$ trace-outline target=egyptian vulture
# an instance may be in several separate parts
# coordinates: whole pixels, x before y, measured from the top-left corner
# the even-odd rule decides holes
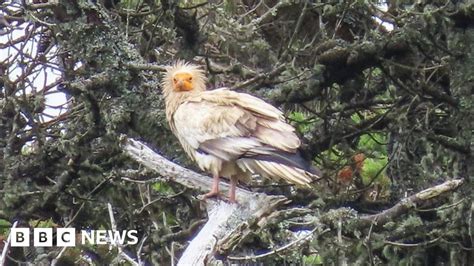
[[[219,196],[219,183],[220,177],[226,177],[230,179],[229,201],[236,202],[235,195],[236,186],[238,181],[248,181],[252,174],[259,174],[264,177],[282,180],[301,186],[309,186],[310,182],[319,178],[319,171],[302,158],[298,150],[301,143],[292,126],[286,123],[282,112],[264,101],[249,94],[235,92],[225,88],[206,91],[206,78],[203,70],[199,66],[179,61],[168,67],[161,85],[163,90],[166,108],[166,116],[172,131],[175,134],[187,155],[203,170],[212,174],[213,180],[211,191],[203,196],[207,197]]]

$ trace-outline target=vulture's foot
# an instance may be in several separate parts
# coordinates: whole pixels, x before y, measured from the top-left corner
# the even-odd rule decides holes
[[[226,197],[223,195],[218,191],[211,191],[205,194],[203,194],[200,196],[204,199],[212,198],[216,198],[232,204],[237,203],[236,199],[235,198],[235,194],[233,198],[232,195],[229,195],[229,197]]]
[[[211,191],[207,193],[202,195],[202,196],[204,199],[211,198],[215,198],[213,197],[219,198],[223,197],[222,196],[218,190],[211,190]]]

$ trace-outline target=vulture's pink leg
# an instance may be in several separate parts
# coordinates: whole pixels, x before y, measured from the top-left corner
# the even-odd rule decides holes
[[[231,181],[230,184],[231,185],[229,191],[229,201],[232,203],[237,203],[235,193],[236,195],[236,187],[238,179],[235,177],[231,177],[230,180]]]
[[[219,196],[219,185],[220,179],[219,175],[214,175],[213,179],[212,188],[211,186],[211,191],[205,194],[204,197],[204,198],[208,198],[212,197]]]

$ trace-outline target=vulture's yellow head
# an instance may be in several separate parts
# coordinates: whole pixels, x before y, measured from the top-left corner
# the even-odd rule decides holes
[[[204,70],[199,66],[188,63],[182,61],[178,61],[173,65],[168,67],[164,78],[162,84],[163,91],[167,96],[171,93],[175,93],[195,91],[203,91],[207,88],[205,86],[206,78],[204,74]]]

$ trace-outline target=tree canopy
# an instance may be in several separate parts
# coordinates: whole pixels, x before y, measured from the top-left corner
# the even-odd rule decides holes
[[[160,88],[161,74],[166,66],[179,59],[200,64],[207,71],[209,89],[225,86],[260,97],[280,108],[303,140],[303,154],[324,172],[324,180],[305,190],[257,178],[244,186],[252,191],[284,196],[291,201],[279,209],[265,226],[254,230],[227,252],[216,254],[217,259],[228,263],[303,264],[440,264],[469,265],[473,263],[473,205],[472,200],[474,109],[474,5],[471,1],[375,1],[178,0],[6,0],[0,6],[0,239],[5,240],[14,221],[25,227],[72,227],[80,229],[111,229],[107,203],[113,207],[117,228],[137,230],[140,244],[119,249],[100,246],[78,246],[74,248],[9,248],[7,261],[69,265],[76,263],[113,264],[127,263],[117,253],[124,252],[134,260],[150,264],[174,264],[208,217],[197,191],[164,177],[163,173],[145,168],[123,151],[123,136],[140,140],[171,161],[197,172],[197,168],[186,156],[168,127]],[[457,186],[431,198],[418,192],[458,179]],[[289,245],[303,232],[312,232],[318,226],[324,229],[293,245]]]

